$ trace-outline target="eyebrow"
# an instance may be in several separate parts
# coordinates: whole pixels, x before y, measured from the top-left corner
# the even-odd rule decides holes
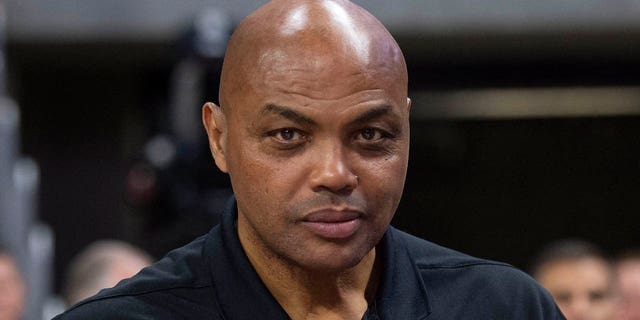
[[[288,107],[271,104],[266,105],[261,113],[263,115],[270,114],[276,114],[290,120],[295,122],[314,126],[318,126],[316,122],[310,118],[295,111]]]
[[[372,120],[385,115],[389,114],[391,111],[392,107],[388,105],[382,105],[384,106],[379,106],[371,109],[358,116],[357,118],[352,121],[352,123],[365,123]]]

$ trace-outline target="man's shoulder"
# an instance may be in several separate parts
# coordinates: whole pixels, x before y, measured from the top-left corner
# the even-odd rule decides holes
[[[440,245],[431,242],[399,230],[393,228],[393,235],[404,244],[409,254],[420,269],[433,269],[462,268],[480,265],[490,266],[500,268],[514,268],[508,264],[474,257]]]
[[[509,283],[516,283],[528,285],[533,285],[536,289],[538,285],[530,276],[509,264],[475,257],[436,244],[401,231],[395,229],[395,236],[400,239],[404,243],[407,250],[417,269],[424,275],[438,274],[440,276],[444,274],[455,275],[461,273],[465,277],[478,277],[489,284],[495,283],[499,280],[501,285],[505,285]]]
[[[157,319],[192,318],[197,315],[215,319],[218,307],[210,303],[214,294],[208,273],[209,271],[202,257],[202,252],[206,236],[202,236],[184,247],[172,251],[163,258],[151,266],[144,269],[132,278],[123,280],[113,288],[102,290],[98,294],[75,305],[54,319],[146,319],[150,313]]]
[[[441,246],[398,230],[394,230],[394,236],[402,241],[417,270],[421,275],[434,306],[439,306],[444,310],[455,310],[456,304],[460,303],[466,306],[464,310],[475,310],[477,316],[487,310],[505,315],[509,314],[516,318],[521,317],[531,319],[563,319],[550,294],[528,275],[520,270],[506,263],[478,258]]]

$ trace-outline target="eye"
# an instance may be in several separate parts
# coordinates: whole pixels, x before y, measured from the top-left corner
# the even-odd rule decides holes
[[[607,293],[603,291],[597,290],[595,291],[593,291],[589,292],[589,299],[593,302],[598,302],[606,299],[607,297]]]
[[[284,128],[277,131],[276,131],[274,136],[279,139],[281,140],[288,141],[292,140],[300,135],[301,134],[294,129],[290,128]]]
[[[566,292],[560,292],[554,294],[554,297],[557,302],[561,304],[566,304],[570,302],[571,298],[571,294]]]
[[[306,138],[305,133],[300,130],[293,128],[282,128],[273,130],[266,133],[266,135],[272,138],[278,142],[287,144],[300,142]]]
[[[356,137],[356,139],[360,139],[368,141],[374,141],[379,140],[385,138],[385,135],[381,130],[373,128],[365,128],[361,130],[360,130]]]

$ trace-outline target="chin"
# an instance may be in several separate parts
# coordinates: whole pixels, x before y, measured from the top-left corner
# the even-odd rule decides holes
[[[351,269],[358,265],[371,249],[364,250],[364,249],[341,248],[340,250],[330,250],[326,253],[314,252],[314,256],[305,256],[298,260],[298,264],[303,268],[314,272],[323,273],[339,273]]]
[[[319,261],[316,263],[311,263],[302,265],[303,268],[310,271],[314,273],[321,273],[334,274],[343,272],[355,267],[361,260],[354,259],[350,261]]]

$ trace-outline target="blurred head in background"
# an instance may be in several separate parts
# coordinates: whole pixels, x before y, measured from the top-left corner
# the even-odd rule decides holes
[[[581,240],[562,240],[549,245],[540,252],[532,266],[532,274],[553,296],[561,310],[568,320],[601,320],[614,319],[615,309],[614,288],[614,277],[613,268],[601,249],[591,243]]]
[[[616,284],[619,295],[618,320],[640,320],[640,248],[624,252],[616,261],[615,266],[617,278]]]
[[[139,249],[125,242],[113,240],[102,240],[93,243],[76,255],[70,264],[64,289],[64,297],[66,302],[70,306],[97,293],[102,289],[112,287],[122,280],[131,277],[139,272],[143,268],[149,265],[153,262],[152,258],[146,253]]]
[[[0,244],[0,320],[15,320],[20,319],[23,311],[25,300],[25,294],[26,290],[23,280],[16,263],[12,256]]]

